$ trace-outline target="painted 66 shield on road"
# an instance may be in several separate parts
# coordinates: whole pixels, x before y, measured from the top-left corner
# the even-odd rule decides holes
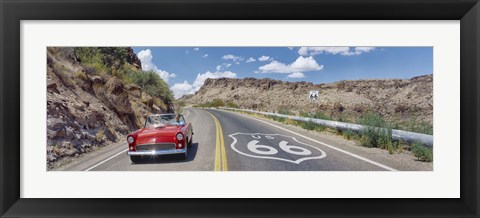
[[[249,133],[235,133],[229,135],[233,140],[231,147],[237,153],[254,158],[269,159],[283,161],[298,164],[304,161],[314,159],[321,159],[326,157],[326,153],[322,150],[309,144],[302,143],[293,137],[279,134]]]

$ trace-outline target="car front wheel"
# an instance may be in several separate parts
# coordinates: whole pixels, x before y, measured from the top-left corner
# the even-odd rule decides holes
[[[193,135],[187,143],[187,146],[190,147],[193,145]]]

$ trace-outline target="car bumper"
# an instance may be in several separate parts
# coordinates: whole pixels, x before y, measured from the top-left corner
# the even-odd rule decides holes
[[[138,151],[128,151],[127,155],[137,155],[135,156],[144,155],[160,155],[177,154],[186,153],[186,149],[173,149],[169,150],[162,150]]]

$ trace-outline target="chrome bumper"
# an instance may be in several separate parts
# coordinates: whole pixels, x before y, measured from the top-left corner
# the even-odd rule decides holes
[[[186,149],[173,149],[169,150],[159,150],[141,151],[128,151],[127,154],[130,155],[162,155],[175,154],[186,153]]]

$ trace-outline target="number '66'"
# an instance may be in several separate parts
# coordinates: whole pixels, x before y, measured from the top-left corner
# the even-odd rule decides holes
[[[247,148],[252,152],[257,154],[266,155],[274,155],[278,153],[277,149],[271,146],[265,145],[258,145],[259,141],[255,140],[252,140],[247,144]],[[298,155],[309,155],[313,152],[305,148],[293,145],[288,145],[288,141],[282,141],[279,143],[279,147],[284,151],[291,154]]]

